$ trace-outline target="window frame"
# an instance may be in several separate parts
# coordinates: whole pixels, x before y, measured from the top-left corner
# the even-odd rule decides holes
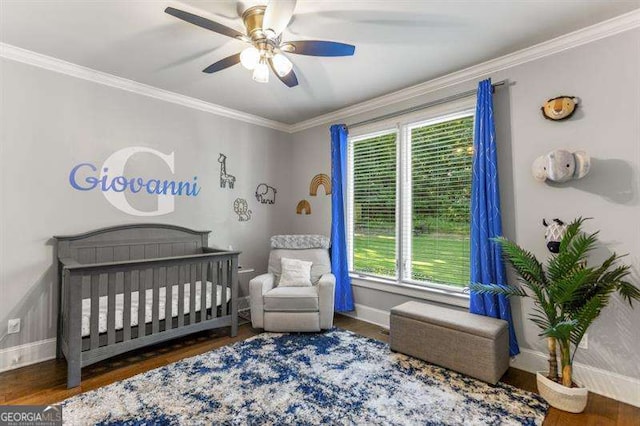
[[[391,284],[455,294],[460,296],[465,295],[463,287],[427,281],[411,280],[411,264],[412,226],[404,224],[412,221],[412,178],[411,133],[413,129],[473,115],[475,121],[475,111],[476,97],[472,96],[461,100],[446,103],[357,129],[348,138],[347,189],[346,194],[347,232],[347,244],[350,274],[354,278],[380,282],[387,282]],[[354,204],[353,171],[354,162],[353,153],[353,143],[394,132],[396,133],[396,211],[395,218],[396,266],[395,277],[387,277],[355,271],[353,259]]]

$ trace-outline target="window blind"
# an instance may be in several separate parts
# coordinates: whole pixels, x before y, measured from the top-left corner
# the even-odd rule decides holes
[[[469,255],[470,209],[473,145],[473,113],[469,112],[468,115],[410,128],[411,188],[410,206],[411,216],[411,229],[404,232],[410,232],[411,247],[408,267],[405,273],[410,280],[445,284],[465,287],[469,282]]]
[[[349,146],[349,161],[351,166],[350,211],[352,231],[349,242],[352,250],[352,262],[351,269],[356,272],[386,277],[396,277],[396,209],[397,199],[396,195],[397,169],[397,136],[396,131],[389,133],[352,141]]]

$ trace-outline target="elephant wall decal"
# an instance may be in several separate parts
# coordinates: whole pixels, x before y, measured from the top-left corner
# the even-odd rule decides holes
[[[276,188],[270,186],[264,183],[260,183],[257,187],[255,191],[255,196],[258,201],[263,204],[274,204],[276,199],[276,195],[277,191]]]

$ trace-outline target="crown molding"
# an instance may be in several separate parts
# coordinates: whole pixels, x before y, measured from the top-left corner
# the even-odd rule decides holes
[[[349,117],[415,98],[452,86],[485,77],[492,73],[535,60],[636,28],[640,26],[640,8],[627,13],[532,46],[422,83],[324,114],[295,124],[287,124],[229,108],[106,73],[0,42],[0,57],[24,63],[101,84],[217,115],[289,133],[294,133],[320,125],[341,121]]]
[[[63,74],[112,87],[183,106],[248,123],[281,131],[291,133],[291,125],[268,119],[187,96],[148,85],[82,66],[4,43],[0,43],[0,57],[38,67]]]
[[[640,8],[627,13],[526,48],[517,51],[428,81],[356,104],[291,125],[289,131],[293,133],[308,129],[319,125],[343,121],[348,117],[374,110],[378,108],[409,100],[416,97],[425,95],[448,87],[484,77],[496,72],[548,56],[630,30],[640,26]]]

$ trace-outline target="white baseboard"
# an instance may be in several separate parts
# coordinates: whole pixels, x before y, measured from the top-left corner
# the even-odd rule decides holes
[[[640,408],[640,379],[626,376],[580,363],[574,363],[574,374],[577,382],[586,387],[593,392]],[[55,358],[56,339],[53,338],[0,350],[0,372],[18,368]],[[511,359],[510,366],[529,372],[544,371],[547,367],[547,358],[545,354],[530,349],[522,348],[520,354]],[[390,312],[355,303],[355,311],[343,314],[354,318],[388,329]]]
[[[55,358],[56,352],[56,338],[48,339],[12,347],[0,350],[0,372],[15,369]]]
[[[640,379],[626,376],[580,363],[574,363],[574,375],[577,382],[584,386],[592,392],[635,406],[640,408]],[[534,373],[538,371],[545,371],[547,367],[547,358],[544,353],[521,347],[521,353],[515,357],[511,359],[510,365],[515,368]],[[355,311],[348,313],[344,313],[344,315],[389,329],[389,312],[359,304],[355,304]]]
[[[638,407],[640,407],[640,379],[626,376],[584,364],[574,362],[573,369],[575,381],[584,386],[592,392]],[[548,367],[546,354],[526,348],[521,348],[521,353],[512,359],[510,364],[512,367],[534,373],[537,371],[547,371]]]
[[[355,304],[355,309],[354,311],[342,313],[343,315],[376,325],[389,330],[389,321],[390,313],[386,311],[359,304]]]

